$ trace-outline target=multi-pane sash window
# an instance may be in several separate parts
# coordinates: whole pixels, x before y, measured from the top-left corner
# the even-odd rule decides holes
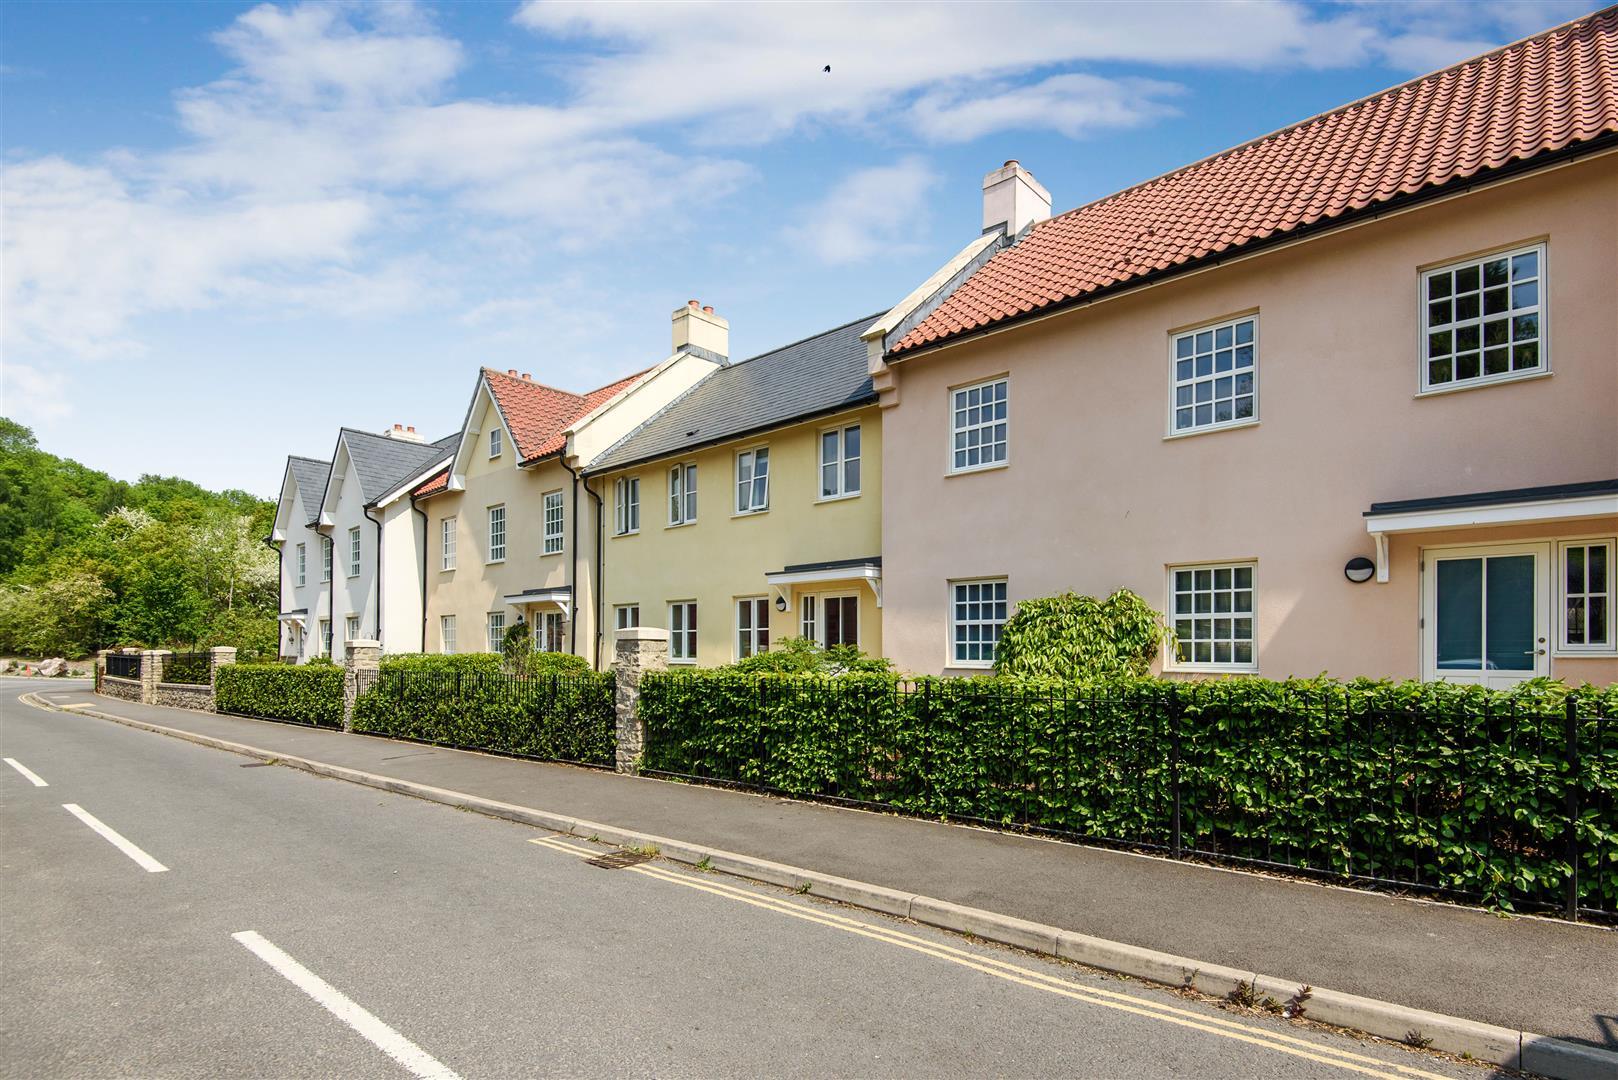
[[[763,597],[741,599],[737,603],[737,659],[743,659],[768,650],[769,642],[769,600]]]
[[[535,651],[558,653],[564,651],[563,642],[563,616],[559,611],[540,612],[536,619],[537,624],[532,640],[532,646]]]
[[[503,450],[503,436],[502,429],[495,427],[489,432],[489,458],[494,458],[501,457]]]
[[[543,497],[543,553],[547,555],[561,553],[563,549],[564,519],[563,494],[561,491],[546,493]]]
[[[348,533],[349,545],[349,560],[348,577],[355,577],[359,575],[361,570],[361,529],[356,526],[350,528]]]
[[[322,565],[321,582],[328,582],[332,581],[333,554],[333,543],[329,537],[321,537]]]
[[[456,617],[452,615],[443,615],[440,620],[441,642],[441,651],[445,654],[454,654],[456,650]]]
[[[951,391],[952,411],[952,448],[951,471],[963,471],[995,465],[1007,461],[1008,439],[1008,382],[1005,378]]]
[[[697,510],[697,467],[694,463],[673,466],[669,473],[669,525],[674,526],[695,523]]]
[[[319,624],[321,644],[321,655],[330,655],[332,647],[332,630],[330,621],[325,619],[320,619]]]
[[[1173,339],[1174,386],[1173,431],[1179,433],[1247,422],[1256,417],[1256,318],[1251,316],[1177,335]]]
[[[505,631],[505,616],[503,612],[490,612],[487,616],[487,639],[488,651],[494,653],[502,652],[503,642]]]
[[[822,432],[820,447],[821,498],[833,498],[860,494],[861,488],[861,429],[859,425],[853,425],[842,429]]]
[[[768,509],[769,448],[759,448],[738,454],[736,460],[737,496],[737,513],[749,513],[760,512]]]
[[[626,477],[615,481],[615,533],[621,535],[639,532],[639,477]]]
[[[446,571],[454,570],[456,566],[457,528],[457,517],[448,517],[441,520],[441,570]]]
[[[957,666],[988,666],[992,664],[1002,628],[1007,618],[1007,593],[1005,580],[955,581],[951,585],[952,608],[951,613],[952,665]]]
[[[858,598],[854,596],[825,597],[823,607],[824,629],[824,645],[828,647],[839,645],[857,646],[859,642],[858,621]]]
[[[1506,379],[1545,371],[1547,357],[1543,347],[1544,245],[1538,245],[1428,271],[1422,281],[1423,359],[1421,389],[1434,390]]]
[[[487,511],[488,531],[488,553],[486,561],[491,563],[503,561],[506,557],[506,508],[502,505],[490,506]]]
[[[670,605],[670,660],[677,662],[695,662],[697,638],[697,606],[695,602],[678,602]]]
[[[1618,636],[1614,629],[1615,580],[1614,571],[1615,540],[1569,542],[1561,544],[1564,602],[1561,648],[1568,651],[1612,652],[1618,645]]]
[[[818,640],[818,598],[812,595],[802,597],[800,604],[800,633],[803,638],[812,641]]]
[[[614,610],[615,618],[615,629],[620,630],[639,627],[640,623],[640,613],[638,604],[617,605]]]
[[[306,545],[301,543],[296,546],[296,584],[299,588],[306,584]]]
[[[345,642],[358,639],[360,634],[360,620],[358,616],[346,616],[345,627]]]
[[[1172,568],[1170,573],[1171,605],[1174,630],[1178,639],[1178,658],[1181,665],[1251,667],[1254,663],[1254,566],[1250,564],[1231,565]]]

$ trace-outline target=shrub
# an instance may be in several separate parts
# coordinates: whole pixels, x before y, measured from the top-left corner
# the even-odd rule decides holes
[[[787,637],[776,640],[769,650],[740,660],[724,669],[749,674],[804,674],[839,675],[854,673],[878,674],[892,672],[892,663],[885,658],[869,656],[853,646],[843,645],[824,647],[809,639],[801,637]]]
[[[1122,588],[1103,600],[1072,593],[1020,602],[1011,618],[1004,624],[996,650],[995,673],[1003,675],[1087,681],[1146,675],[1169,633],[1162,616],[1137,594]]]
[[[327,727],[341,727],[343,707],[343,670],[334,664],[287,665],[283,664],[232,664],[220,668],[216,676],[215,705],[218,711],[270,719],[280,719]]]
[[[464,654],[403,654],[385,655],[380,662],[380,670],[446,673],[450,674],[474,672],[492,674],[506,671],[507,659],[500,653],[468,653]],[[566,653],[530,653],[525,668],[526,675],[568,675],[591,673],[589,662],[582,657]]]

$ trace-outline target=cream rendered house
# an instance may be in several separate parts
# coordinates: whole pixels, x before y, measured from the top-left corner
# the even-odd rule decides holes
[[[886,651],[902,668],[922,672],[977,672],[991,664],[1001,625],[1020,598],[1132,588],[1170,616],[1181,644],[1161,661],[1169,673],[1413,677],[1503,685],[1542,675],[1607,683],[1618,677],[1618,303],[1618,89],[1602,59],[1618,48],[1618,11],[1608,10],[1296,125],[1053,218],[1044,191],[1014,162],[985,179],[986,260],[915,311],[880,327],[871,369],[882,401]]]
[[[519,620],[530,627],[536,650],[573,652],[597,664],[611,656],[595,617],[601,509],[577,475],[583,463],[724,362],[724,320],[692,304],[673,313],[673,353],[653,368],[581,395],[546,386],[516,372],[481,371],[452,460],[413,491],[414,506],[427,523],[425,651],[455,653],[498,651],[505,632]]]
[[[327,611],[331,577],[331,554],[328,540],[312,526],[331,466],[329,461],[289,455],[271,534],[266,540],[280,553],[279,655],[286,660],[300,663],[320,654],[319,622]]]

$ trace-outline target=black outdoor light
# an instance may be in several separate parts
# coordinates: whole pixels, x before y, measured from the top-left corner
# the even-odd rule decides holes
[[[787,609],[787,601],[785,595],[783,594],[777,596],[775,603],[776,610],[780,612],[785,612]]]
[[[1358,584],[1369,580],[1375,572],[1375,563],[1370,559],[1360,555],[1349,560],[1344,568],[1345,577],[1351,582]]]

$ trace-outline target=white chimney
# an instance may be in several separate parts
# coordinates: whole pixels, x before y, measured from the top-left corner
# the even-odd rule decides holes
[[[1051,195],[1017,160],[1009,160],[1001,167],[986,174],[983,181],[983,232],[1004,228],[1008,236],[1014,237],[1029,224],[1051,217]]]
[[[423,443],[424,439],[416,430],[414,426],[407,426],[395,423],[389,431],[385,432],[387,438],[416,443]]]
[[[687,346],[693,346],[724,357],[728,357],[728,320],[716,314],[711,306],[703,307],[698,300],[693,299],[685,306],[672,312],[672,339],[673,351],[677,352]]]

